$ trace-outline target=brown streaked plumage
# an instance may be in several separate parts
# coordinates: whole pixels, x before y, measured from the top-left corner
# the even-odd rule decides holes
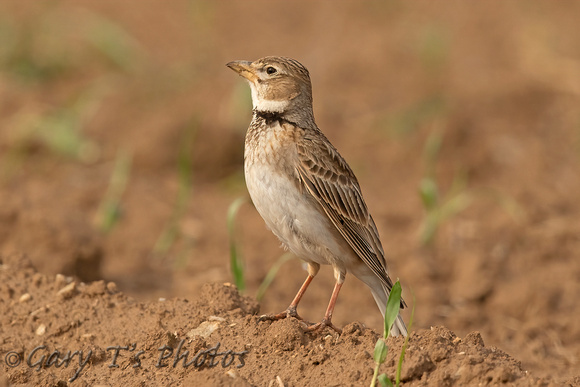
[[[295,309],[321,264],[327,264],[333,267],[336,284],[324,318],[320,323],[310,326],[308,331],[328,326],[340,332],[331,322],[335,301],[348,271],[368,285],[383,316],[388,295],[393,285],[389,275],[378,231],[365,203],[358,181],[348,164],[315,124],[312,106],[312,91],[308,70],[296,60],[280,57],[266,57],[253,62],[243,61],[230,62],[226,65],[248,80],[252,92],[253,118],[246,136],[245,151],[245,173],[248,190],[256,208],[268,226],[287,248],[307,263],[309,275],[286,311],[266,318],[277,319],[290,316],[300,318]],[[400,314],[392,330],[393,335],[408,334]]]

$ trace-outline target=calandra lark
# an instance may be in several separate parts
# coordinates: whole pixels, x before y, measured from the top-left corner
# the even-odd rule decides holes
[[[320,323],[309,326],[306,330],[313,331],[328,326],[339,332],[331,320],[337,297],[348,271],[369,287],[381,312],[384,316],[388,294],[394,284],[388,274],[384,253],[376,226],[367,208],[357,179],[347,163],[316,125],[313,112],[311,83],[308,70],[296,60],[280,57],[266,57],[255,61],[233,61],[226,65],[250,82],[253,105],[253,118],[247,132],[245,143],[245,179],[252,201],[268,227],[290,251],[307,263],[309,275],[286,311],[267,318],[278,319],[292,316],[300,319],[296,311],[297,305],[322,264],[333,266],[336,283],[325,315]],[[394,336],[408,333],[400,314],[391,330]]]

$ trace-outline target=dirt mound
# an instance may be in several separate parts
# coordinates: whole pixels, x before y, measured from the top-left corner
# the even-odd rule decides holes
[[[304,333],[298,320],[290,319],[274,322],[259,322],[257,302],[241,295],[232,284],[206,284],[193,302],[183,299],[160,300],[156,302],[140,303],[118,291],[114,283],[99,281],[86,284],[61,275],[55,277],[39,274],[21,254],[3,258],[0,268],[0,304],[3,310],[0,320],[0,352],[3,358],[3,385],[114,385],[268,385],[269,381],[282,382],[284,386],[311,385],[369,385],[373,371],[372,351],[378,337],[377,333],[357,322],[347,325],[340,336],[329,330],[319,334]],[[427,329],[412,333],[402,371],[402,381],[407,385],[480,385],[506,383],[524,386],[549,384],[535,378],[522,369],[520,363],[499,349],[486,347],[479,333],[474,332],[461,339],[445,327]],[[389,339],[389,355],[382,371],[394,377],[403,338]]]

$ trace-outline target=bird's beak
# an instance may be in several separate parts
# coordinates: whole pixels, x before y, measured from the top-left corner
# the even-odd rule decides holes
[[[246,61],[233,61],[226,64],[226,65],[241,76],[245,78],[251,82],[253,82],[258,78],[255,73],[254,69],[251,66],[252,62]]]

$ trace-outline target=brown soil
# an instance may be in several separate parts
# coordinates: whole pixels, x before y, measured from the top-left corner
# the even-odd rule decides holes
[[[89,284],[79,283],[61,275],[48,277],[35,271],[23,256],[8,256],[1,266],[0,277],[2,285],[0,302],[11,310],[1,317],[5,376],[3,384],[65,385],[72,383],[80,385],[106,385],[119,386],[140,384],[151,385],[281,385],[370,385],[374,364],[371,353],[378,338],[376,332],[356,322],[345,325],[341,336],[330,330],[317,333],[305,333],[298,319],[288,319],[273,323],[260,321],[256,315],[259,309],[256,300],[241,296],[232,284],[206,284],[192,301],[178,298],[153,302],[139,302],[121,293],[113,282],[96,281]],[[521,364],[500,349],[486,346],[479,332],[470,333],[463,340],[445,327],[435,327],[428,330],[419,330],[411,335],[400,380],[407,385],[472,385],[510,383],[520,386],[549,385],[546,381],[539,380],[523,370]],[[389,341],[390,351],[382,370],[394,380],[403,338],[391,339]]]
[[[282,251],[250,204],[243,205],[236,220],[236,237],[245,260],[246,288],[241,296],[231,284],[226,216],[229,204],[246,194],[242,174],[243,138],[251,114],[247,86],[223,65],[231,60],[274,55],[293,56],[311,69],[318,124],[355,169],[385,245],[392,276],[401,280],[408,305],[415,305],[415,320],[402,372],[403,385],[580,385],[580,109],[579,5],[529,2],[454,4],[275,2],[140,2],[138,7],[113,0],[41,2],[8,1],[0,4],[0,385],[368,385],[373,371],[372,353],[382,319],[367,288],[349,276],[339,298],[334,321],[344,333],[304,334],[297,321],[259,322],[256,315],[284,310],[306,276],[296,259],[287,261],[259,304],[251,298]],[[444,202],[457,176],[467,177],[456,199],[467,207],[442,222],[431,245],[421,244],[418,231],[427,217],[416,189],[431,169]],[[323,268],[300,305],[300,314],[313,322],[322,316],[333,286],[332,271]],[[80,356],[78,352],[67,365],[38,367],[35,362],[57,350],[62,357],[79,350],[88,362],[73,381]],[[117,158],[124,153],[131,161],[126,183],[109,188]],[[402,339],[389,339],[390,352],[382,371],[393,377]],[[115,197],[118,217],[110,229],[103,228],[103,201]],[[424,149],[435,133],[441,134],[442,148],[433,163],[425,162]],[[179,345],[191,365],[173,364]],[[191,169],[179,170],[180,153],[191,160]]]

